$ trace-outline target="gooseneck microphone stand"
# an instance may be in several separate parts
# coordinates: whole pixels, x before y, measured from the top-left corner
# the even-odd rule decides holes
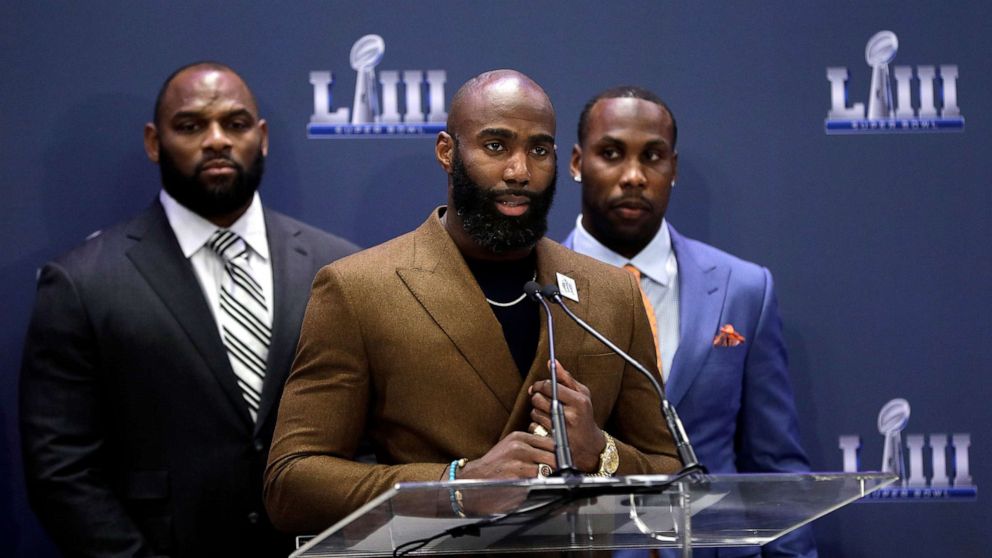
[[[583,474],[575,468],[568,440],[564,413],[558,395],[557,363],[555,349],[553,320],[550,307],[541,292],[541,286],[532,280],[524,285],[524,291],[531,299],[540,303],[545,311],[548,327],[551,386],[551,410],[550,415],[552,426],[551,434],[554,442],[556,459],[558,467],[557,474],[562,477],[579,477]]]
[[[564,302],[557,287],[553,285],[548,285],[541,288],[541,300],[548,299],[560,306],[566,314],[582,328],[602,343],[641,373],[651,382],[661,401],[661,411],[672,434],[678,454],[683,464],[680,474],[695,472],[706,473],[706,469],[698,460],[680,419],[675,409],[669,402],[660,383],[645,367],[587,323],[572,312]]]

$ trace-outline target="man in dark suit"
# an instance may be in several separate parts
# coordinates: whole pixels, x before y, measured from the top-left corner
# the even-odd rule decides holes
[[[283,397],[266,476],[265,502],[276,525],[290,530],[315,532],[331,525],[398,482],[535,477],[544,467],[556,467],[552,441],[542,433],[550,428],[549,338],[538,304],[524,297],[523,286],[529,281],[570,283],[576,296],[570,307],[643,362],[651,363],[655,348],[636,282],[626,273],[570,251],[543,237],[555,184],[554,109],[542,88],[519,72],[504,70],[485,73],[467,82],[453,97],[446,131],[436,138],[435,156],[448,177],[448,206],[435,210],[417,230],[320,270],[304,321],[297,357]],[[680,468],[672,439],[661,417],[658,397],[644,378],[555,308],[555,334],[559,367],[559,392],[576,469],[591,474],[673,473]],[[375,466],[355,461],[356,449],[363,437],[369,440],[379,462]],[[463,513],[455,500],[449,513]]]
[[[676,122],[667,105],[653,93],[638,87],[624,86],[603,91],[587,104],[580,117],[578,141],[572,150],[571,169],[574,180],[582,183],[582,213],[564,246],[637,274],[654,315],[667,396],[680,415],[701,462],[712,473],[761,472],[804,472],[810,469],[801,444],[775,293],[769,270],[683,236],[663,219],[677,174]],[[698,556],[817,556],[811,532],[807,526],[759,549],[696,549]],[[644,554],[622,552],[625,557]]]
[[[322,265],[357,250],[352,244],[263,207],[257,193],[268,145],[267,126],[247,85],[232,69],[217,63],[198,63],[180,69],[164,82],[143,138],[149,158],[160,165],[163,190],[153,205],[135,218],[104,231],[42,269],[24,355],[20,389],[21,426],[29,499],[45,527],[66,556],[284,556],[293,549],[290,540],[273,529],[261,502],[261,479],[285,378],[291,364],[312,278]]]

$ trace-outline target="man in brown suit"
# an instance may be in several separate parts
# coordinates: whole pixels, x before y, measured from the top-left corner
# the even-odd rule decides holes
[[[574,282],[578,295],[571,308],[657,374],[654,343],[638,286],[628,273],[572,252],[543,237],[554,190],[556,170],[554,109],[542,88],[516,71],[500,70],[474,77],[454,95],[446,132],[439,133],[434,154],[448,176],[448,206],[439,208],[415,231],[321,269],[313,287],[295,363],[282,400],[265,481],[266,506],[276,525],[288,531],[313,532],[326,528],[398,482],[443,480],[452,476],[482,479],[534,477],[542,465],[556,466],[552,439],[535,433],[549,430],[550,388],[547,326],[537,305],[522,294],[523,284],[535,278],[540,284]],[[563,403],[575,468],[590,474],[672,473],[681,466],[659,410],[659,400],[646,379],[556,310],[555,334],[559,371],[559,397]],[[361,463],[353,459],[362,438],[371,442],[378,464]]]

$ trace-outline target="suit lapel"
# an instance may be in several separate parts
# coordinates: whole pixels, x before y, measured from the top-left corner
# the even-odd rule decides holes
[[[127,235],[136,242],[127,252],[127,256],[172,314],[202,358],[241,419],[251,425],[251,420],[247,407],[237,386],[235,376],[220,338],[214,318],[190,263],[183,255],[161,206],[157,201],[146,214],[147,218],[136,222],[128,228]]]
[[[486,303],[482,291],[435,213],[417,232],[413,266],[397,270],[406,286],[465,358],[472,368],[509,413],[501,437],[527,426],[531,407],[526,388],[537,380],[548,379],[549,344],[546,318],[542,308],[540,316],[540,334],[534,360],[523,382],[501,332],[501,326]],[[557,283],[556,271],[569,276],[576,281],[580,303],[570,302],[570,308],[583,319],[588,314],[590,297],[587,279],[570,269],[560,257],[551,241],[542,238],[537,247],[538,282],[543,285]],[[564,313],[553,307],[557,359],[562,362],[575,362],[584,333],[571,323]]]
[[[473,372],[477,374],[509,414],[513,407],[521,386],[521,378],[501,332],[501,327],[460,253],[435,213],[417,231],[414,245],[413,266],[406,268],[398,268],[397,272],[406,286],[467,361]]]
[[[700,373],[711,350],[713,337],[717,332],[725,298],[729,269],[720,267],[706,260],[699,252],[692,250],[685,238],[670,227],[672,242],[678,264],[679,289],[680,341],[674,358],[666,387],[666,394],[673,405],[677,405]]]
[[[256,433],[263,427],[272,409],[276,406],[281,387],[292,364],[300,327],[299,319],[308,300],[312,281],[312,260],[309,249],[301,240],[299,227],[265,210],[266,229],[272,268],[274,305],[271,342],[267,362],[267,368],[256,425]]]

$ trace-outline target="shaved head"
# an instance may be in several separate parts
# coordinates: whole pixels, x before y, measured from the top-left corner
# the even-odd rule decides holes
[[[161,110],[165,96],[171,92],[171,88],[177,77],[189,71],[213,70],[219,72],[229,73],[239,81],[243,85],[249,99],[251,108],[257,113],[258,109],[257,101],[253,93],[244,80],[236,71],[229,66],[225,64],[213,61],[200,61],[188,64],[177,69],[167,77],[161,86],[156,97],[152,121],[157,125],[161,125]]]
[[[555,112],[552,103],[542,87],[529,77],[519,71],[508,69],[499,69],[482,73],[472,78],[460,87],[453,96],[447,121],[447,130],[457,141],[472,117],[483,107],[499,109],[524,102],[539,110],[546,111],[550,116],[554,125]]]

